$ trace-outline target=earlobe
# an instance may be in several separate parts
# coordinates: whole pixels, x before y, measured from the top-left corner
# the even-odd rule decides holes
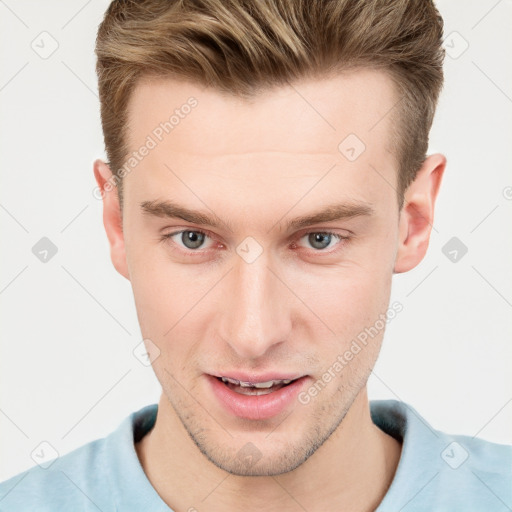
[[[94,162],[93,170],[98,187],[100,189],[103,202],[103,222],[110,247],[111,260],[114,266],[119,273],[129,280],[129,275],[126,255],[124,235],[122,224],[122,219],[117,188],[113,179],[113,175],[108,165],[99,159]]]
[[[398,247],[394,270],[395,274],[408,271],[418,265],[425,255],[429,243],[434,217],[434,209],[446,163],[446,157],[441,154],[433,154],[426,158],[415,179],[405,192],[404,205],[400,214]]]

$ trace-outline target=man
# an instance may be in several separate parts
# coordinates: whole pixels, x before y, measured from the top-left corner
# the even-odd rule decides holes
[[[462,436],[451,436],[435,430],[408,405],[394,400],[369,402],[365,386],[379,353],[387,320],[400,311],[400,304],[390,304],[392,274],[412,270],[425,256],[433,221],[434,205],[447,160],[440,153],[426,156],[429,132],[442,83],[442,21],[431,1],[277,0],[241,0],[165,1],[150,0],[142,2],[113,1],[98,32],[97,52],[102,121],[109,163],[95,161],[94,172],[104,203],[104,223],[115,268],[131,283],[147,352],[163,390],[160,402],[133,414],[112,434],[60,458],[46,470],[36,467],[0,485],[1,510],[62,510],[287,511],[508,510],[512,505],[512,448]]]

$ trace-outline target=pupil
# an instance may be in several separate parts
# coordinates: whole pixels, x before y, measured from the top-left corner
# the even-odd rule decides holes
[[[317,249],[325,249],[329,244],[331,240],[331,235],[327,233],[313,233],[309,235],[309,241],[312,246]]]
[[[192,231],[184,231],[182,234],[182,240],[185,246],[190,249],[194,249],[200,247],[204,240],[204,234],[198,232]]]

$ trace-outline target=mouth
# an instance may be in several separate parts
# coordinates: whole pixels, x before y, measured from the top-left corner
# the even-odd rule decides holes
[[[227,376],[207,375],[207,379],[213,403],[217,404],[229,415],[249,420],[267,420],[284,413],[291,408],[297,401],[297,397],[309,380],[309,376],[285,375],[276,373],[257,376],[244,374]]]
[[[277,391],[299,379],[287,379],[269,380],[267,381],[254,383],[242,381],[227,377],[215,377],[221,382],[234,392],[244,395],[266,395]]]

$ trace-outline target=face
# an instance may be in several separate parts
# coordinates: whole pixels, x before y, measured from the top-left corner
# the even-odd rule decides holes
[[[131,99],[129,144],[134,152],[144,145],[150,148],[125,177],[122,233],[108,227],[115,267],[131,281],[142,334],[154,359],[153,368],[160,382],[169,416],[180,422],[203,454],[221,469],[240,475],[273,475],[292,470],[309,458],[335,431],[364,387],[378,355],[384,331],[382,319],[388,309],[392,274],[398,260],[402,231],[397,194],[397,160],[389,150],[390,116],[386,114],[398,100],[391,80],[379,71],[361,70],[264,92],[249,102],[189,83],[165,79],[140,82]],[[379,331],[355,349],[353,340],[361,340],[372,326]],[[247,455],[259,458],[258,464],[243,465]],[[232,379],[231,383],[222,382],[222,376]]]

